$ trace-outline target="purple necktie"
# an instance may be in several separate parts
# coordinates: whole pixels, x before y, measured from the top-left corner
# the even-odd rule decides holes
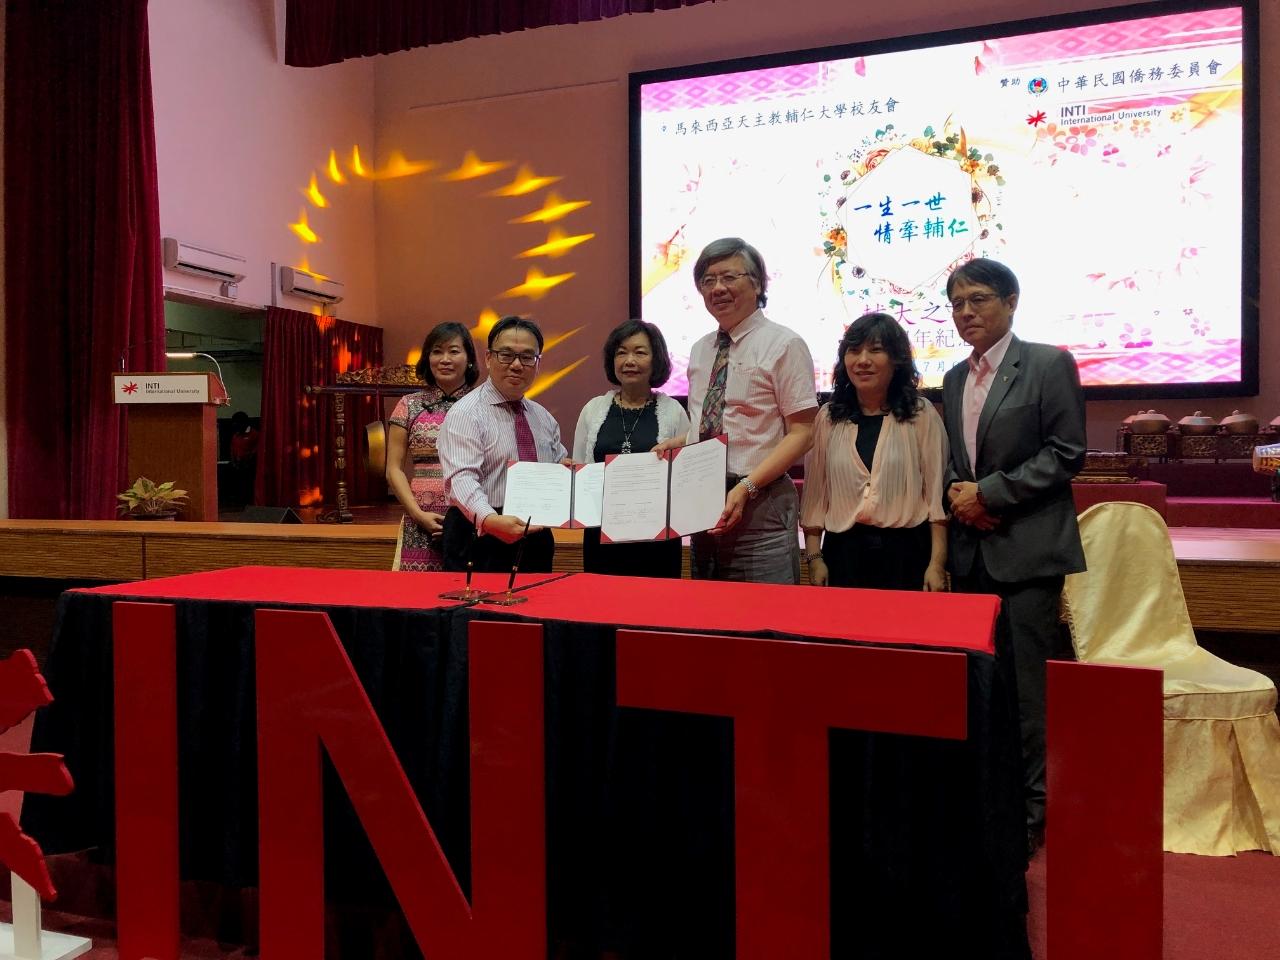
[[[533,434],[525,413],[522,399],[508,402],[513,415],[515,435],[519,459],[523,461],[538,461],[538,456],[536,445]]]
[[[699,438],[705,440],[718,435],[722,432],[729,350],[732,340],[727,332],[719,331],[716,339],[717,351],[702,409],[699,425]]]

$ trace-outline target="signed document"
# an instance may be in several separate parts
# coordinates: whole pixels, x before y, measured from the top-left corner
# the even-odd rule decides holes
[[[512,461],[508,463],[503,511],[505,515],[528,518],[533,526],[572,528],[599,526],[603,491],[604,463],[569,466],[557,462]]]
[[[602,543],[662,540],[682,537],[714,527],[722,515],[726,497],[727,441],[721,436],[672,450],[662,457],[652,452],[609,456],[604,471],[604,492],[600,523]]]

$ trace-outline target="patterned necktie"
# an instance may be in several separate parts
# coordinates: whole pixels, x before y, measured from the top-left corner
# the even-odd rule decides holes
[[[700,439],[705,440],[718,435],[722,432],[729,349],[732,341],[728,333],[720,331],[716,337],[717,351],[702,409],[699,426]]]
[[[538,457],[536,445],[533,434],[525,413],[522,399],[508,402],[509,407],[513,415],[515,436],[517,445],[518,456],[521,461],[537,461]]]

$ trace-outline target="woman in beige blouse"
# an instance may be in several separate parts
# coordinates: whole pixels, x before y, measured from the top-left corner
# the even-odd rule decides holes
[[[813,447],[807,458],[801,511],[811,583],[817,585],[936,591],[945,589],[946,517],[942,503],[942,484],[947,445],[945,430],[935,408],[918,394],[919,375],[905,330],[887,313],[870,313],[850,324],[840,344],[831,400],[820,411],[815,422]]]

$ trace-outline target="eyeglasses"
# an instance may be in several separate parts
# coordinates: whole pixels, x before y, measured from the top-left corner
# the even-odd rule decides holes
[[[959,297],[950,301],[950,305],[953,313],[960,313],[965,309],[966,303],[979,312],[990,303],[1001,298],[995,294],[985,293],[980,293],[964,297]]]
[[[517,353],[508,350],[490,351],[490,356],[494,357],[502,366],[510,367],[517,359],[523,367],[536,366],[540,360],[540,355],[532,352],[525,352]]]
[[[724,273],[720,274],[708,274],[703,276],[698,285],[705,292],[709,292],[715,289],[718,283],[722,283],[727,287],[750,275],[746,273]]]

